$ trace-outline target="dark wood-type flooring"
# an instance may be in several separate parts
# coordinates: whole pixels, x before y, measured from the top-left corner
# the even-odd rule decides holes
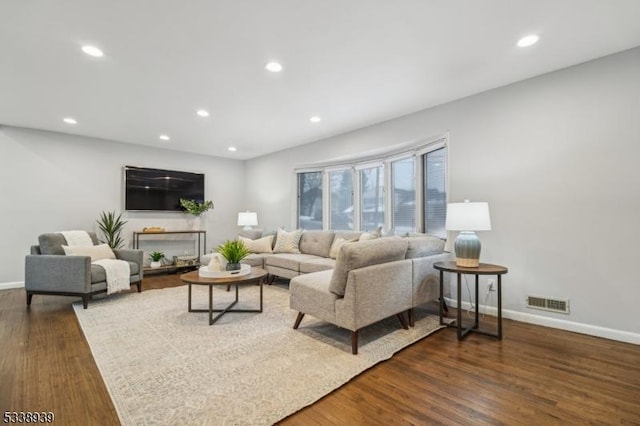
[[[640,346],[505,320],[503,341],[472,333],[464,342],[457,342],[454,329],[444,329],[401,351],[390,360],[377,365],[311,406],[282,421],[283,425],[434,424],[525,424],[529,425],[566,424],[640,424]],[[59,425],[118,425],[117,415],[71,306],[73,298],[35,295],[30,309],[26,309],[24,289],[0,291],[0,416],[6,411],[53,411]],[[145,276],[143,290],[181,285],[178,275]],[[493,319],[488,317],[484,319],[489,325]]]

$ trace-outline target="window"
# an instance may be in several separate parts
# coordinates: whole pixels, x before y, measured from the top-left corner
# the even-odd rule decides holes
[[[445,224],[447,200],[447,157],[448,135],[402,151],[389,152],[386,156],[332,164],[297,172],[297,212],[293,216],[297,221],[297,226],[306,229],[321,229],[373,231],[380,227],[397,235],[418,232],[423,232],[446,238]]]
[[[384,179],[382,166],[361,169],[359,172],[360,186],[360,229],[372,231],[381,226],[384,227],[384,210],[385,205],[384,194]]]
[[[445,224],[447,199],[446,188],[446,147],[443,147],[427,153],[423,155],[424,175],[424,214],[425,232],[434,235],[446,238]]]
[[[338,230],[353,230],[354,226],[353,213],[354,213],[353,198],[353,173],[351,168],[347,169],[333,170],[329,173],[330,201],[329,199],[330,213],[329,229]]]
[[[416,231],[416,186],[415,161],[413,157],[391,161],[391,186],[392,190],[391,203],[392,212],[391,223],[391,228],[397,234],[404,234]]]
[[[322,171],[298,173],[298,203],[297,210],[298,214],[297,227],[311,230],[318,229],[323,229],[323,215],[322,192]]]

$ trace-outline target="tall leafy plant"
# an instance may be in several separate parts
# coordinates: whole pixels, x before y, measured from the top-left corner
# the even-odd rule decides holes
[[[99,220],[96,221],[103,236],[103,242],[109,245],[113,249],[121,248],[124,244],[124,241],[120,235],[127,221],[122,220],[122,213],[116,215],[116,211],[110,212],[105,212],[103,211],[100,216]]]

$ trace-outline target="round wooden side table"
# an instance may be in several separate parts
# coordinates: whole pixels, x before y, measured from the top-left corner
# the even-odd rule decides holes
[[[501,299],[502,289],[501,291],[502,283],[501,277],[508,272],[508,268],[498,265],[480,263],[478,267],[465,267],[457,266],[455,261],[449,261],[445,262],[436,262],[433,267],[440,271],[440,301],[439,308],[440,324],[457,328],[457,337],[460,342],[468,333],[473,332],[502,339],[502,303]],[[479,275],[497,275],[497,333],[493,333],[479,329],[479,314],[478,310],[479,288]],[[472,326],[464,329],[462,325],[461,292],[461,278],[463,274],[475,275],[475,294],[476,306],[474,322]],[[457,303],[458,307],[455,325],[451,324],[444,324],[443,319],[443,305],[444,297],[443,292],[444,272],[448,272],[457,274]]]

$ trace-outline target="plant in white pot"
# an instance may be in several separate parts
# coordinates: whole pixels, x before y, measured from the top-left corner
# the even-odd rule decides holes
[[[158,251],[154,251],[148,256],[150,256],[152,261],[151,260],[150,267],[153,268],[158,268],[162,266],[162,260],[164,257],[164,253]]]
[[[226,270],[229,271],[240,270],[241,266],[240,261],[246,257],[250,254],[250,252],[242,241],[238,240],[228,240],[218,246],[217,251],[220,254],[227,260]]]
[[[185,211],[193,216],[191,223],[191,225],[194,230],[198,230],[202,227],[201,220],[202,215],[209,210],[214,208],[213,202],[209,200],[201,202],[191,199],[180,199],[181,206]]]

